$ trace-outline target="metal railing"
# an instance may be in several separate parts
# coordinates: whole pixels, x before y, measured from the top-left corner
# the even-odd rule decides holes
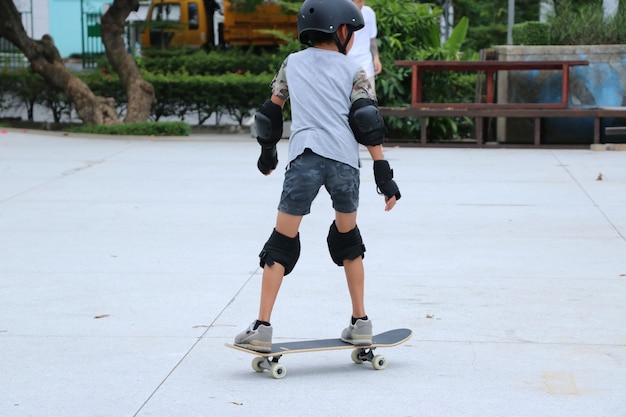
[[[83,12],[82,17],[82,47],[83,51],[82,60],[83,69],[92,69],[97,67],[97,59],[105,53],[105,49],[101,37],[101,13]]]
[[[30,65],[28,60],[19,49],[5,38],[0,37],[0,69],[12,70],[26,68]],[[31,10],[25,11],[20,11],[21,20],[25,30],[32,38],[33,34],[33,26],[32,3],[30,1]]]

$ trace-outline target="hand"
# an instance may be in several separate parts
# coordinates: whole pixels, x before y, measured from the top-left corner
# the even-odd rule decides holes
[[[267,176],[275,169],[278,163],[277,148],[274,146],[269,148],[265,147],[261,147],[261,154],[256,165],[261,173]]]
[[[396,197],[394,196],[390,198],[385,197],[385,203],[386,201],[385,207],[385,211],[390,211],[395,205],[397,201]]]
[[[395,205],[395,201],[401,199],[401,194],[397,185],[393,178],[393,172],[387,160],[375,160],[373,164],[374,172],[374,176],[378,192],[384,195],[388,206],[390,210]],[[391,203],[388,202],[393,198],[395,200]]]
[[[374,70],[376,76],[382,72],[382,65],[378,55],[375,55],[373,60],[374,66]]]

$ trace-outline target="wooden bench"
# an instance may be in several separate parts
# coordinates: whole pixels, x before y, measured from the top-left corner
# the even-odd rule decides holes
[[[484,72],[486,76],[486,103],[495,106],[516,106],[516,108],[567,108],[569,95],[569,69],[573,66],[582,66],[590,64],[587,60],[530,61],[497,61],[493,60],[475,61],[428,61],[398,60],[393,63],[397,66],[407,66],[412,68],[412,93],[411,107],[418,107],[422,105],[422,89],[423,73],[427,71]],[[561,103],[496,103],[494,99],[494,86],[495,75],[501,71],[520,71],[522,70],[547,70],[560,71],[562,75],[561,98]],[[428,103],[429,108],[441,107],[445,108],[452,107],[462,108],[479,107],[485,103]]]
[[[541,118],[594,118],[594,129],[593,144],[600,143],[601,122],[603,118],[626,118],[626,107],[588,108],[568,108],[569,92],[569,71],[572,66],[589,65],[587,60],[541,61],[416,61],[401,60],[394,63],[399,66],[408,66],[412,68],[412,91],[410,107],[393,108],[389,107],[380,107],[383,116],[418,117],[421,122],[420,144],[427,144],[427,123],[429,118],[438,117],[467,117],[475,119],[475,130],[477,145],[483,145],[483,119],[500,117],[507,118],[534,118],[534,146],[541,145]],[[494,89],[493,85],[496,74],[500,71],[512,71],[514,70],[556,70],[562,72],[561,101],[553,103],[496,103],[494,99]],[[422,80],[424,71],[474,71],[486,73],[486,102],[474,103],[422,103]]]
[[[594,118],[594,127],[593,144],[600,144],[601,119],[606,118],[626,118],[626,107],[618,108],[569,108],[559,109],[551,108],[547,109],[537,108],[518,108],[506,106],[476,107],[467,108],[453,107],[445,108],[439,107],[435,108],[427,107],[425,103],[423,107],[404,107],[400,108],[380,107],[382,116],[411,117],[419,118],[422,126],[420,140],[423,145],[427,144],[426,127],[428,119],[434,117],[468,117],[476,119],[476,145],[483,145],[483,119],[496,117],[517,118],[534,118],[534,146],[541,146],[541,118]]]

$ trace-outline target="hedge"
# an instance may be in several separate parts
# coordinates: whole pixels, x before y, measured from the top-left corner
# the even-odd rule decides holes
[[[547,23],[535,21],[530,21],[513,25],[512,29],[512,33],[514,44],[519,45],[550,45],[550,28]]]
[[[135,123],[124,123],[112,125],[81,125],[68,128],[65,130],[70,132],[115,135],[128,135],[151,136],[189,136],[191,132],[191,128],[187,123],[181,122],[161,122],[157,123],[151,122],[139,122]]]
[[[181,73],[192,75],[219,75],[231,73],[252,73],[256,74],[276,71],[281,63],[284,56],[272,52],[255,53],[251,50],[234,49],[226,51],[215,51],[207,53],[202,50],[189,54],[171,55],[173,54],[151,56],[141,59],[140,65],[145,71],[156,74]]]
[[[248,73],[204,76],[200,75],[191,76],[184,74],[158,74],[144,73],[143,78],[154,86],[157,103],[151,108],[151,120],[158,121],[164,117],[175,116],[179,121],[201,124],[214,114],[218,119],[226,113],[242,124],[245,117],[250,115],[251,110],[259,107],[270,95],[269,85],[274,75],[269,73],[253,74]],[[39,75],[24,70],[11,72],[0,72],[0,97],[12,97],[13,103],[4,103],[4,107],[25,105],[29,116],[29,120],[33,121],[33,109],[36,103],[46,107],[53,112],[55,122],[59,122],[63,115],[70,115],[73,107],[64,94],[51,89]],[[118,107],[123,115],[127,101],[126,94],[116,76],[101,70],[75,74],[84,81],[96,95],[114,98]]]

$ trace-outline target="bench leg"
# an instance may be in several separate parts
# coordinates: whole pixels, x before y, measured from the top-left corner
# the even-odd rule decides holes
[[[535,117],[534,120],[534,144],[536,147],[540,146],[541,142],[541,118],[539,117]]]
[[[483,118],[481,117],[476,117],[475,120],[475,126],[476,144],[480,147],[483,143]]]
[[[421,143],[422,145],[426,145],[427,141],[427,126],[428,118],[424,117],[420,117],[420,129]]]

